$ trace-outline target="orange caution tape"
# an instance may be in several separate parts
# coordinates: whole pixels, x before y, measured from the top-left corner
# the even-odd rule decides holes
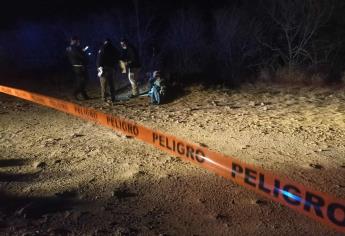
[[[199,145],[193,144],[168,134],[148,128],[130,120],[107,114],[58,99],[4,86],[0,86],[0,92],[27,100],[71,114],[84,119],[93,121],[97,123],[136,138],[152,145],[166,152],[198,165],[230,180],[265,197],[289,207],[300,213],[334,228],[339,231],[345,233],[345,201],[331,196],[325,193],[313,190],[287,178],[283,178],[250,164],[245,163],[239,160],[208,149]]]

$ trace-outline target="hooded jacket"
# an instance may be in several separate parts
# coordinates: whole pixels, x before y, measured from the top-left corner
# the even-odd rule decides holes
[[[111,43],[112,42],[107,42],[105,43],[104,43],[98,52],[97,61],[97,67],[108,67],[113,68],[118,64],[119,58],[119,54],[117,50]]]
[[[127,45],[127,48],[125,49],[121,48],[121,57],[120,57],[122,61],[128,62],[128,64],[129,68],[137,68],[141,67],[141,66],[138,53],[136,49],[131,45]]]
[[[70,63],[74,66],[86,66],[87,64],[87,57],[85,53],[80,46],[76,45],[70,45],[66,50]]]

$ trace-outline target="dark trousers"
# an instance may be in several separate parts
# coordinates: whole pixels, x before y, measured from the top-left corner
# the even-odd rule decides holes
[[[75,79],[74,92],[74,96],[78,96],[80,94],[82,95],[84,99],[88,97],[85,88],[86,90],[86,86],[88,79],[88,74],[85,66],[73,66],[74,71],[75,75]]]
[[[115,96],[114,81],[114,69],[105,67],[103,70],[103,73],[101,77],[100,78],[101,92],[101,96],[103,100],[106,100],[107,94],[107,88],[109,87],[111,99],[113,101],[115,100]]]

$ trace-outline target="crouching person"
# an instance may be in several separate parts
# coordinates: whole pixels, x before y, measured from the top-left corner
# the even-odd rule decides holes
[[[164,102],[166,95],[166,86],[165,81],[160,75],[159,71],[154,71],[152,75],[149,80],[150,88],[148,95],[150,98],[151,104],[160,104],[163,102]]]

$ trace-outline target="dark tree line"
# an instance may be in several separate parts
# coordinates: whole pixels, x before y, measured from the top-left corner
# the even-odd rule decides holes
[[[0,33],[0,62],[2,68],[16,68],[20,70],[40,69],[53,70],[63,70],[68,66],[64,52],[70,35],[79,35],[83,42],[91,47],[90,65],[93,66],[98,48],[104,38],[110,38],[116,43],[124,36],[137,46],[143,65],[143,72],[158,68],[173,75],[178,79],[185,80],[195,78],[214,83],[238,84],[250,78],[258,78],[259,71],[266,71],[272,75],[283,69],[285,74],[292,75],[297,71],[316,73],[323,68],[327,68],[327,72],[334,79],[339,79],[344,69],[345,46],[344,42],[345,30],[345,3],[340,0],[273,0],[241,1],[237,4],[224,4],[219,7],[207,9],[194,5],[164,12],[157,6],[137,0],[132,0],[131,7],[111,9],[103,13],[89,14],[71,22],[62,18],[49,23],[36,21],[18,23],[14,28]]]

